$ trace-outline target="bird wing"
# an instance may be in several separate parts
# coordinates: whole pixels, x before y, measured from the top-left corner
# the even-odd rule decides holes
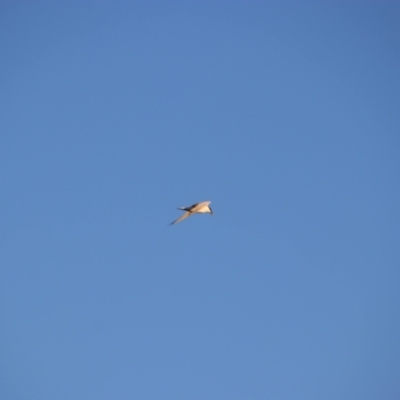
[[[170,224],[171,225],[175,224],[185,219],[191,215],[191,213],[190,212],[186,212],[183,214],[177,219]]]
[[[191,212],[199,203],[196,203],[192,205],[187,207],[179,207],[178,209],[180,210],[189,211]]]

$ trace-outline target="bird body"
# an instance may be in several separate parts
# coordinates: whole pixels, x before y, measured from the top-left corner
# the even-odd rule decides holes
[[[185,211],[187,211],[177,219],[170,224],[172,225],[177,223],[196,213],[209,213],[213,216],[213,211],[209,205],[212,201],[205,201],[197,203],[187,207],[180,207],[177,209]]]

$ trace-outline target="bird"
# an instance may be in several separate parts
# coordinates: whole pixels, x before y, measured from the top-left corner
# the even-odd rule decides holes
[[[175,224],[182,221],[193,214],[198,213],[209,213],[213,216],[213,211],[209,205],[212,201],[205,201],[197,203],[187,207],[180,207],[177,209],[185,211],[187,211],[177,219],[170,224],[171,225]]]

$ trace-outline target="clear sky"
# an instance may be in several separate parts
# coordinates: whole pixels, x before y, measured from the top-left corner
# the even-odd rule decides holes
[[[275,400],[397,400],[400,394],[400,2],[160,1],[2,1],[0,9],[0,398],[7,400],[258,399]],[[211,199],[214,215],[194,216],[175,226],[167,225],[181,214],[176,208]]]

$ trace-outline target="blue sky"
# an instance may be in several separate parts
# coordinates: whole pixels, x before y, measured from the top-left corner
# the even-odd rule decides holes
[[[399,209],[400,179],[400,6],[398,2],[103,2],[42,2],[1,2],[0,7],[0,261],[1,323],[0,398],[12,400],[239,399],[291,400],[296,399],[400,399],[400,238]],[[210,199],[215,215],[194,216],[175,226],[166,226],[180,214],[175,208]]]

